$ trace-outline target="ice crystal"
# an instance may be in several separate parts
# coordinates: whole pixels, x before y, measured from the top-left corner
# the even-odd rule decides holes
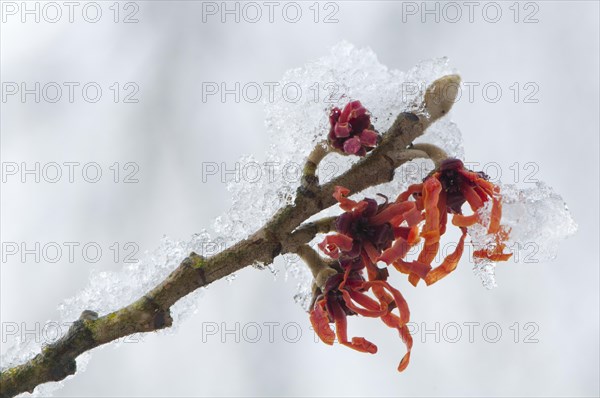
[[[539,262],[552,260],[556,257],[558,248],[561,241],[575,233],[577,229],[577,225],[573,219],[562,197],[553,191],[551,187],[542,182],[538,182],[531,188],[521,188],[510,184],[502,185],[501,190],[503,206],[502,223],[511,229],[507,244],[507,248],[513,252],[513,260],[519,262]],[[485,287],[492,288],[496,286],[494,274],[495,263],[483,260],[476,260],[474,267],[474,271],[481,279]],[[486,228],[481,225],[476,225],[468,229],[475,249],[485,248],[492,244],[493,240],[487,233]],[[486,206],[482,211],[483,226],[489,216],[490,206]]]
[[[230,237],[228,244],[232,244],[258,228],[281,207],[293,202],[297,188],[300,183],[302,166],[308,153],[319,143],[325,139],[329,130],[328,111],[335,106],[342,107],[351,100],[359,99],[370,112],[375,129],[383,133],[389,128],[399,113],[406,111],[416,111],[429,84],[441,76],[456,72],[448,66],[448,59],[442,58],[423,62],[406,72],[389,69],[380,63],[373,51],[368,48],[357,48],[345,41],[333,47],[329,55],[308,63],[303,67],[289,70],[278,83],[281,88],[292,88],[301,94],[298,100],[292,100],[286,89],[276,90],[274,97],[265,103],[266,113],[266,125],[269,135],[273,140],[262,166],[268,170],[258,179],[247,179],[227,185],[234,201],[231,210],[216,221],[215,228],[217,234]],[[438,144],[447,150],[450,155],[462,158],[463,154],[459,129],[447,117],[433,125],[420,141]],[[331,154],[324,159],[317,173],[323,183],[345,172],[359,158]],[[397,174],[398,178],[388,187],[389,192],[401,190],[405,186],[402,182],[405,171],[399,170]],[[252,157],[245,157],[240,164],[259,163]]]

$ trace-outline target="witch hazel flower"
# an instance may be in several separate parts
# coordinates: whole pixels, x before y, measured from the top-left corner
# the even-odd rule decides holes
[[[446,276],[455,269],[463,253],[468,227],[485,222],[480,213],[487,202],[492,201],[490,217],[487,221],[487,231],[494,243],[488,248],[474,251],[475,259],[485,259],[491,261],[506,261],[511,257],[511,253],[504,253],[510,230],[500,224],[502,211],[500,188],[489,181],[484,173],[471,171],[465,168],[463,162],[457,159],[450,158],[441,162],[438,168],[421,183],[412,185],[397,197],[396,203],[406,203],[413,197],[416,208],[421,211],[425,221],[421,229],[420,236],[423,240],[423,247],[417,259],[413,261],[405,261],[403,258],[406,253],[405,246],[413,246],[402,238],[398,240],[378,259],[392,265],[402,273],[409,274],[409,280],[415,287],[420,279],[424,279],[427,285],[431,285]],[[461,229],[461,236],[455,250],[447,256],[440,265],[423,275],[415,272],[416,269],[431,268],[431,265],[439,250],[441,237],[446,231],[448,214],[452,215],[451,224]],[[465,216],[461,210],[466,202],[474,213]]]
[[[422,219],[421,213],[414,202],[396,203],[388,203],[378,204],[376,200],[367,198],[357,202],[346,197],[350,191],[343,187],[337,186],[333,195],[345,212],[336,219],[335,227],[338,234],[327,236],[319,246],[327,255],[333,258],[338,258],[340,254],[351,257],[357,257],[362,250],[371,257],[390,247],[393,241],[400,236],[406,236],[410,234],[411,228],[416,226]],[[391,223],[393,219],[397,225],[403,221],[407,221],[407,226],[393,228]]]
[[[364,156],[376,146],[380,137],[378,133],[374,130],[370,120],[370,114],[360,101],[356,100],[349,103],[341,110],[336,107],[332,109],[329,116],[330,126],[330,131],[328,137],[328,141],[331,147],[344,153],[351,155]]]
[[[361,352],[375,354],[378,349],[376,345],[362,337],[354,337],[348,341],[347,322],[347,316],[356,315],[374,318],[379,318],[388,326],[397,329],[407,348],[407,352],[399,363],[398,370],[402,371],[408,366],[412,344],[412,339],[407,326],[410,315],[407,303],[401,293],[384,280],[378,280],[366,281],[361,273],[365,265],[359,261],[344,261],[335,266],[336,272],[327,279],[322,292],[317,297],[313,308],[310,312],[310,320],[315,331],[322,341],[329,345],[333,345],[336,337],[339,343]],[[330,326],[330,322],[335,324],[335,334]],[[375,299],[368,295],[369,290],[375,295]],[[397,308],[398,314],[391,312]]]
[[[381,269],[376,266],[377,260],[381,253],[392,245],[397,236],[406,235],[406,229],[393,229],[389,221],[402,215],[411,222],[414,234],[421,216],[414,203],[408,202],[402,205],[385,202],[379,205],[376,200],[368,198],[357,202],[347,198],[349,190],[343,187],[337,186],[333,195],[345,212],[336,219],[335,228],[338,233],[326,237],[318,246],[325,254],[338,261],[330,266],[328,275],[321,275],[323,289],[318,289],[309,317],[322,342],[331,345],[336,337],[340,343],[361,352],[375,353],[378,347],[364,338],[353,338],[350,342],[347,337],[347,316],[356,315],[381,319],[385,325],[398,331],[400,337],[407,347],[407,352],[399,363],[398,370],[403,371],[408,365],[413,342],[407,326],[410,315],[408,305],[400,292],[387,282],[388,274],[387,269]],[[336,334],[330,329],[329,323],[336,324]],[[367,279],[363,276],[366,270]],[[397,308],[399,313],[392,312]],[[366,295],[370,292],[374,297]]]
[[[475,250],[474,257],[495,261],[506,261],[511,255],[503,252],[510,230],[500,224],[502,212],[500,191],[498,187],[490,182],[485,174],[468,170],[460,160],[451,158],[440,162],[439,167],[420,183],[412,185],[393,202],[378,203],[375,199],[367,198],[357,202],[348,198],[349,190],[339,186],[335,187],[333,195],[344,212],[335,221],[335,234],[329,235],[317,246],[328,256],[337,261],[328,268],[328,274],[321,276],[323,288],[317,290],[310,313],[310,319],[320,339],[331,346],[336,337],[341,344],[362,352],[375,353],[378,347],[360,336],[348,341],[347,330],[347,316],[355,315],[380,318],[387,326],[397,329],[401,338],[407,346],[407,352],[397,368],[402,372],[408,365],[413,340],[406,326],[410,316],[408,306],[401,293],[387,282],[389,274],[386,268],[380,269],[376,264],[381,261],[408,275],[411,282],[415,287],[422,278],[428,286],[445,277],[456,268],[463,253],[468,227],[486,222],[487,232],[494,238],[496,244],[490,249]],[[448,221],[448,214],[452,215],[451,223],[460,229],[461,236],[456,248],[434,269],[432,263],[439,250],[441,236],[445,234]],[[408,261],[406,257],[410,249],[421,242],[423,246],[416,260]],[[489,219],[484,220],[480,212],[488,202],[492,202]],[[461,208],[468,203],[473,213],[465,216]],[[335,334],[330,327],[330,323],[337,325]],[[397,315],[391,311],[396,308],[400,311]]]

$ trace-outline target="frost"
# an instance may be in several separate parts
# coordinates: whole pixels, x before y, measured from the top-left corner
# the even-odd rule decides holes
[[[507,247],[513,254],[513,260],[517,262],[539,262],[552,260],[556,257],[559,243],[576,232],[577,226],[561,196],[554,192],[551,187],[542,182],[537,182],[534,187],[523,189],[511,184],[501,185],[503,211],[502,216],[502,224],[510,228],[509,238],[506,243]],[[486,260],[476,259],[473,272],[481,278],[484,287],[491,288],[496,286],[494,275],[495,263]],[[475,249],[485,248],[492,244],[492,240],[484,227],[477,225],[469,228],[469,234]],[[490,207],[489,204],[482,209],[483,218],[489,218]]]
[[[83,310],[93,310],[102,315],[109,313],[129,304],[140,297],[169,275],[191,251],[204,255],[210,255],[215,242],[206,231],[193,235],[189,242],[175,241],[163,236],[159,247],[152,252],[146,252],[142,258],[137,263],[128,265],[118,272],[93,272],[90,277],[89,285],[76,296],[65,300],[59,307],[60,319],[58,325],[69,325],[78,318]],[[32,358],[40,352],[44,339],[35,334],[27,334],[23,338],[19,337],[8,343],[10,346],[0,360],[0,369],[3,370],[27,361]],[[199,289],[176,303],[172,308],[172,314],[174,321],[174,327],[166,330],[171,334],[180,323],[183,318],[194,311],[198,299],[203,293],[203,289]],[[33,396],[47,396],[60,387],[68,378],[60,382],[41,385],[34,390]],[[83,371],[89,359],[89,353],[77,359],[78,373]],[[68,327],[60,327],[61,334],[67,333]],[[119,345],[123,340],[118,340],[111,345]]]
[[[262,163],[252,156],[245,156],[239,161],[249,169],[263,167],[262,178],[254,178],[251,172],[239,181],[229,181],[227,188],[234,200],[231,209],[215,221],[214,229],[217,236],[228,236],[224,243],[228,247],[259,228],[280,208],[293,202],[301,177],[302,168],[306,157],[317,144],[325,139],[329,130],[328,113],[333,106],[343,107],[349,100],[359,99],[372,115],[372,122],[378,131],[385,132],[392,124],[398,114],[404,111],[418,111],[426,88],[439,77],[457,72],[449,67],[447,57],[422,62],[407,72],[390,69],[380,63],[370,48],[358,48],[347,42],[341,42],[332,48],[329,55],[308,63],[304,66],[287,71],[278,83],[282,90],[274,90],[274,97],[265,102],[267,131],[273,141]],[[365,190],[361,195],[383,194],[393,198],[409,185],[418,182],[433,169],[433,162],[426,160],[415,160],[404,165],[396,171],[392,182]],[[448,117],[444,117],[432,125],[417,142],[429,142],[444,148],[450,156],[464,159],[460,130]],[[311,275],[296,256],[286,256],[285,261],[285,278],[291,275],[298,280],[298,289],[294,299],[306,308],[311,296]],[[360,159],[356,157],[330,154],[320,164],[317,172],[321,182],[327,182],[346,171]],[[335,214],[340,211],[335,207],[319,213],[318,217]]]
[[[343,107],[349,100],[359,99],[372,115],[372,121],[377,131],[386,132],[400,112],[411,110],[415,111],[430,83],[442,76],[457,72],[448,66],[448,59],[442,58],[423,62],[406,72],[391,70],[379,62],[374,52],[368,48],[357,48],[346,42],[342,42],[332,48],[330,54],[307,64],[303,67],[289,70],[278,83],[282,90],[275,90],[273,98],[265,102],[267,131],[272,141],[264,162],[260,163],[253,157],[244,157],[239,163],[261,166],[266,170],[259,179],[243,178],[241,182],[227,184],[233,199],[232,210],[217,219],[215,230],[218,235],[229,236],[227,245],[231,245],[262,226],[279,208],[293,202],[305,159],[315,145],[325,139],[329,130],[328,113],[333,106]],[[462,142],[459,130],[448,118],[444,118],[432,126],[420,140],[441,145],[452,156],[463,158]],[[341,174],[358,161],[357,157],[330,154],[321,163],[318,172],[321,182],[326,182]],[[398,178],[387,188],[387,192],[396,192],[406,185],[403,179],[406,171],[400,170],[397,174]]]
[[[503,199],[503,213],[504,223],[511,228],[510,241],[520,245],[535,244],[537,249],[536,259],[540,261],[548,261],[556,258],[559,244],[566,238],[573,235],[577,230],[577,225],[573,219],[566,204],[561,196],[554,192],[552,188],[542,182],[537,182],[533,188],[520,189],[513,185],[504,185],[502,189]]]

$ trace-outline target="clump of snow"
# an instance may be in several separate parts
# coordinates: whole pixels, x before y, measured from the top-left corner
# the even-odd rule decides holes
[[[537,182],[534,187],[524,189],[511,184],[501,185],[502,202],[503,210],[501,223],[510,229],[509,237],[506,243],[507,249],[513,253],[513,261],[520,262],[537,262],[553,260],[556,256],[560,242],[576,232],[577,226],[561,196],[554,192],[551,187],[542,182]],[[474,271],[481,279],[484,286],[488,288],[496,287],[494,272],[496,263],[483,259],[475,259]],[[486,228],[479,224],[469,228],[469,234],[475,250],[488,247],[493,239],[488,235]],[[483,219],[489,218],[490,207],[488,203],[482,210]]]
[[[264,162],[260,163],[250,155],[240,160],[242,164],[260,164],[266,170],[259,179],[248,178],[229,182],[227,187],[233,202],[230,211],[216,219],[214,230],[217,236],[227,237],[224,241],[225,246],[230,246],[262,226],[278,209],[293,202],[301,177],[301,171],[307,155],[317,144],[325,139],[329,130],[328,112],[335,106],[342,107],[351,100],[359,99],[370,112],[375,129],[383,133],[390,127],[399,113],[406,111],[418,112],[426,89],[435,79],[457,72],[449,66],[447,57],[422,62],[407,72],[390,69],[380,63],[375,53],[369,48],[358,48],[347,42],[341,42],[332,48],[329,54],[298,68],[287,71],[278,83],[280,87],[290,87],[289,91],[275,90],[275,97],[265,102],[267,131],[273,140]],[[404,165],[396,171],[393,182],[364,190],[363,195],[385,194],[391,198],[411,184],[418,182],[433,169],[433,162],[426,160],[415,160]],[[462,137],[459,130],[448,116],[433,124],[417,142],[429,142],[444,148],[450,156],[463,159]],[[294,299],[305,307],[310,300],[312,276],[296,255],[287,255],[275,263],[284,265],[286,279],[291,274],[299,283]],[[349,169],[359,158],[332,153],[322,160],[317,172],[321,182],[327,182]],[[320,217],[334,214],[339,210],[332,208],[319,214]],[[298,100],[291,100],[291,92],[299,92]]]
[[[293,202],[297,188],[300,184],[301,171],[307,155],[317,144],[325,139],[329,130],[328,114],[332,107],[342,107],[351,100],[359,100],[370,111],[375,129],[383,133],[390,127],[399,113],[406,111],[418,111],[426,88],[439,77],[457,72],[449,67],[447,57],[422,62],[407,72],[390,69],[380,63],[372,50],[368,48],[358,48],[347,42],[341,42],[332,48],[330,54],[309,63],[302,67],[287,71],[278,83],[280,87],[289,89],[275,90],[274,97],[265,102],[267,131],[273,140],[263,165],[269,172],[262,173],[263,178],[229,182],[228,187],[233,199],[231,210],[216,220],[215,232],[219,235],[228,237],[227,245],[231,245],[262,226],[280,207]],[[433,125],[419,141],[433,143],[441,146],[452,156],[463,158],[462,140],[459,129],[446,117]],[[343,173],[357,161],[358,157],[330,154],[323,161],[318,170],[321,182],[326,182]],[[391,194],[405,187],[405,170],[398,170],[394,183],[379,188],[378,192]],[[422,170],[413,164],[407,167],[410,174]],[[252,162],[258,163],[254,157],[246,157],[240,161],[244,164]],[[289,93],[302,93],[295,96]]]

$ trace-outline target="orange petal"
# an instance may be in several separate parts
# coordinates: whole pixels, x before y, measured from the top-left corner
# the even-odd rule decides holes
[[[360,315],[367,317],[380,317],[387,312],[387,304],[380,305],[379,303],[362,293],[351,290],[349,291],[343,288],[342,293],[344,301],[348,308]],[[358,302],[362,307],[357,306],[354,302]]]
[[[399,259],[404,258],[412,246],[405,240],[401,238],[397,238],[394,242],[392,246],[384,251],[378,260],[384,262],[388,265]]]
[[[429,177],[424,183],[423,196],[423,201],[425,209],[425,223],[420,234],[426,240],[425,245],[431,244],[435,242],[439,241],[440,231],[440,213],[437,205],[442,187],[440,181],[434,178]]]
[[[475,184],[485,191],[485,192],[488,196],[492,196],[495,194],[493,193],[498,193],[498,187],[491,182],[480,177],[479,177],[474,180]]]
[[[478,213],[473,213],[472,215],[466,216],[459,214],[455,214],[452,219],[452,224],[459,227],[468,227],[473,225],[479,221],[479,217]]]
[[[421,251],[418,257],[417,261],[430,265],[431,265],[437,254],[439,249],[439,240],[434,243],[429,245],[426,242]]]
[[[420,193],[422,190],[423,184],[414,184],[410,186],[409,186],[406,191],[402,193],[397,197],[396,202],[403,202],[408,200],[412,194],[416,193]]]
[[[474,189],[467,183],[463,183],[461,186],[461,191],[463,195],[469,204],[474,213],[483,206],[483,201]]]
[[[412,226],[407,241],[412,245],[414,245],[419,242],[420,239],[419,235],[419,231],[418,226]]]
[[[423,216],[421,211],[416,208],[414,208],[403,214],[403,219],[407,221],[408,226],[414,226],[418,224],[423,220]]]
[[[473,188],[475,191],[479,196],[483,202],[487,201],[489,196],[490,196],[485,189],[478,185],[475,185]]]
[[[353,240],[352,238],[342,234],[327,235],[322,242],[318,244],[319,249],[323,251],[327,255],[335,259],[339,257],[340,251],[348,251],[352,249],[353,245]]]
[[[402,340],[406,344],[407,352],[402,359],[398,367],[398,371],[401,372],[407,368],[410,358],[410,353],[412,349],[413,344],[413,340],[408,328],[405,324],[403,325],[400,324],[400,319],[395,315],[390,313],[382,317],[383,322],[389,327],[397,329]]]
[[[368,219],[369,223],[373,225],[377,225],[382,224],[389,221],[396,216],[401,215],[406,212],[410,210],[415,209],[415,202],[404,201],[406,202],[399,202],[393,203],[388,206],[378,214]]]
[[[424,279],[427,274],[431,269],[431,265],[416,261],[406,262],[402,260],[398,260],[392,264],[401,272],[406,274],[411,273],[415,274],[420,278]]]
[[[400,335],[402,339],[405,343],[407,347],[407,352],[399,363],[398,370],[400,372],[404,371],[408,365],[410,360],[410,356],[413,344],[413,340],[408,327],[404,324],[399,331]]]
[[[378,347],[369,341],[362,337],[353,337],[351,342],[341,343],[360,352],[363,352],[373,354],[377,353]]]
[[[409,276],[408,280],[412,285],[416,287],[420,279],[420,278],[416,273],[412,272]]]
[[[379,256],[379,252],[377,250],[369,241],[365,241],[363,244],[364,251],[366,252],[370,261],[375,264],[377,261]]]
[[[463,230],[463,233],[460,239],[454,252],[448,255],[444,260],[441,265],[435,268],[429,272],[425,278],[426,285],[430,285],[445,277],[455,269],[462,255],[464,248],[464,243],[466,235],[466,230]]]
[[[408,305],[406,301],[400,292],[385,281],[378,280],[376,281],[369,281],[364,283],[364,286],[374,287],[375,286],[379,286],[389,291],[390,292],[397,307],[400,315],[399,321],[400,325],[404,325],[409,321],[410,315],[410,311]]]
[[[335,339],[335,335],[329,324],[328,316],[323,307],[326,299],[322,299],[315,305],[314,309],[310,311],[310,321],[315,331],[321,340],[325,343],[329,345],[333,345]]]
[[[490,259],[488,260],[496,262],[502,261],[506,261],[512,257],[512,253],[505,253],[494,251],[490,253],[488,251],[484,250],[476,250],[473,255],[474,257]]]
[[[347,196],[350,192],[350,190],[344,187],[340,186],[335,186],[333,196],[339,203],[341,208],[346,211],[350,211],[357,206],[357,202],[349,199],[348,200]]]
[[[488,233],[497,233],[500,229],[500,224],[502,211],[502,207],[501,202],[496,196],[492,196],[492,208],[490,218],[490,223],[488,229]]]
[[[350,343],[347,337],[347,317],[339,302],[335,301],[331,301],[331,307],[334,312],[333,316],[336,328],[336,333],[338,341],[341,344],[349,347],[361,352],[376,353],[377,349],[376,345],[361,337],[354,337]]]
[[[438,202],[437,206],[439,214],[439,234],[442,235],[444,234],[446,230],[447,218],[448,213],[446,205],[446,194],[443,190],[439,196]]]

